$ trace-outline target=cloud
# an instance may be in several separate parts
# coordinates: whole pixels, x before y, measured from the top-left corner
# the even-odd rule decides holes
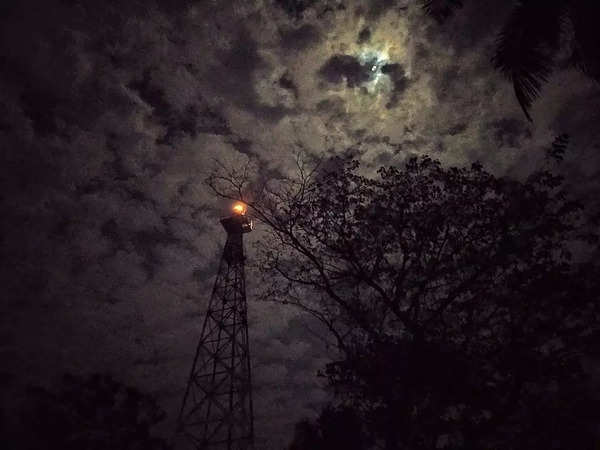
[[[498,144],[499,148],[506,147],[520,147],[526,139],[533,137],[531,131],[526,121],[513,118],[502,118],[492,122],[488,125],[492,130],[495,142]]]
[[[405,7],[397,4],[400,3],[394,0],[372,0],[369,4],[366,10],[366,14],[368,18],[372,20],[376,20],[391,10],[395,9],[400,11]],[[361,12],[362,4],[360,8],[358,11]]]
[[[241,29],[233,41],[230,49],[220,50],[213,56],[213,63],[204,74],[212,89],[225,96],[233,103],[250,111],[262,120],[276,122],[290,112],[288,107],[282,104],[270,104],[263,102],[255,86],[255,78],[260,70],[268,70],[267,62],[259,55],[257,43],[246,30]]]
[[[296,84],[294,82],[289,73],[290,72],[285,72],[279,79],[279,85],[284,89],[286,89],[293,93],[294,97],[298,99],[298,88]]]
[[[359,33],[357,39],[357,44],[361,45],[366,43],[370,40],[371,36],[371,32],[370,28],[366,27],[364,27]]]
[[[318,0],[276,0],[275,3],[286,12],[290,16],[297,19],[301,18],[304,11],[314,5]]]
[[[318,28],[310,24],[304,24],[297,28],[290,28],[286,27],[281,30],[281,46],[286,49],[300,51],[313,46],[321,41],[322,37]]]
[[[398,104],[400,96],[401,96],[408,86],[409,80],[406,76],[404,70],[401,65],[397,63],[383,65],[381,69],[381,73],[388,75],[392,81],[393,87],[388,103],[386,104],[386,108],[393,108]]]
[[[136,93],[152,110],[151,116],[164,131],[157,139],[157,144],[172,144],[185,134],[195,138],[199,133],[221,134],[226,135],[231,133],[225,119],[217,113],[199,96],[195,99],[188,99],[184,105],[175,105],[171,104],[172,97],[168,97],[165,91],[159,87],[159,82],[152,80],[152,69],[146,69],[141,78],[133,80],[126,86]]]
[[[371,75],[370,69],[366,64],[362,64],[356,57],[349,55],[342,55],[338,54],[330,57],[321,68],[319,71],[319,76],[329,83],[338,84],[345,82],[348,87],[355,87],[369,80]]]

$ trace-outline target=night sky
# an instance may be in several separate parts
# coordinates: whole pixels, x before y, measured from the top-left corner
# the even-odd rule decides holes
[[[322,1],[300,14],[288,13],[275,1],[3,1],[0,7],[0,196],[1,212],[0,393],[3,405],[17,405],[22,388],[31,383],[51,386],[62,373],[106,372],[155,396],[169,415],[162,431],[166,437],[173,430],[225,236],[218,220],[231,207],[211,194],[203,183],[217,160],[233,166],[251,161],[260,178],[276,178],[293,172],[296,154],[326,157],[352,151],[368,174],[382,165],[399,164],[409,155],[428,154],[446,164],[463,165],[479,160],[492,173],[519,177],[544,163],[544,152],[555,136],[567,132],[572,138],[563,167],[568,183],[592,204],[600,189],[600,86],[561,62],[531,110],[533,123],[526,120],[509,83],[491,65],[496,35],[511,9],[507,0],[469,1],[443,24],[426,15],[417,1]],[[303,416],[313,417],[327,397],[316,374],[330,356],[316,325],[294,309],[252,301],[252,277],[247,285],[258,449],[282,449],[291,438],[294,423]],[[252,258],[251,241],[260,236],[260,229],[248,236],[247,248]]]

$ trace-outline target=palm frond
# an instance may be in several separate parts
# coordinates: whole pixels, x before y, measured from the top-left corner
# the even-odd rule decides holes
[[[600,23],[600,2],[597,0],[580,0],[571,4],[568,10],[569,20],[573,30],[573,49],[571,57],[571,61],[572,65],[594,80],[600,83],[600,33],[598,30]]]
[[[562,161],[564,158],[564,154],[568,146],[570,139],[570,135],[564,133],[555,137],[555,138],[551,146],[547,151],[547,157],[552,158],[558,161]]]
[[[422,7],[428,16],[432,17],[439,23],[441,23],[453,15],[454,11],[461,8],[463,4],[462,0],[422,0]]]
[[[554,63],[554,55],[559,47],[561,31],[561,22],[564,11],[564,1],[558,0],[523,0],[515,6],[508,20],[497,38],[496,51],[492,60],[494,67],[502,73],[512,82],[517,100],[528,120],[532,121],[529,110],[534,100],[538,98],[543,84],[547,81],[552,71]]]

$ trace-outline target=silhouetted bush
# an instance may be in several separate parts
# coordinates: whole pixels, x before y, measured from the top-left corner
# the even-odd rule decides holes
[[[21,429],[10,434],[11,440],[5,448],[17,450],[57,450],[159,450],[168,449],[165,441],[151,434],[151,428],[164,419],[165,415],[152,397],[116,381],[110,375],[95,374],[88,376],[65,375],[59,387],[54,391],[39,387],[32,387],[28,389],[24,411],[14,412],[20,414]]]

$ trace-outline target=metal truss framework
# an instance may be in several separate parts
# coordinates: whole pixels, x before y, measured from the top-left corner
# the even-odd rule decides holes
[[[178,431],[185,435],[194,449],[252,450],[254,440],[251,374],[248,335],[244,267],[243,234],[253,229],[250,220],[240,214],[221,221],[228,235],[195,356],[178,420]]]

